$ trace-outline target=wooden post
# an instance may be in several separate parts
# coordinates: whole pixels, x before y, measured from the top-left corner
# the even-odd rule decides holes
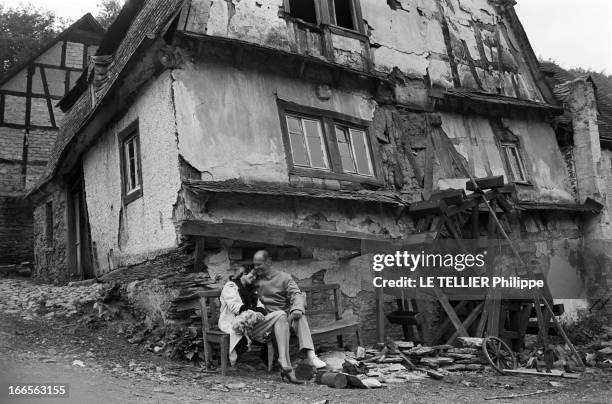
[[[195,237],[195,241],[196,243],[195,247],[194,264],[194,272],[202,272],[205,267],[205,256],[206,258],[205,249],[205,237]]]
[[[384,309],[383,305],[384,303],[383,288],[376,288],[376,293],[377,297],[376,301],[376,305],[377,319],[376,317],[377,325],[377,332],[378,342],[385,342],[384,319]]]

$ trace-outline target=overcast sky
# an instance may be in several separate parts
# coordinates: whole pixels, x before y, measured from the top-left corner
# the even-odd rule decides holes
[[[612,74],[612,0],[517,0],[516,10],[524,26],[536,55],[545,59],[553,59],[565,67],[589,67],[597,71],[606,70],[608,74]],[[99,0],[38,0],[31,3],[54,11],[57,15],[76,20],[89,11],[95,16]],[[11,7],[23,2],[23,0],[0,0],[0,3]]]

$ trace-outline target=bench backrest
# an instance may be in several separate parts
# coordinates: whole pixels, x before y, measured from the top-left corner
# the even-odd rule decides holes
[[[306,314],[309,316],[313,316],[327,314],[333,314],[336,320],[341,320],[343,311],[339,284],[324,284],[322,285],[300,286],[300,290],[306,294]],[[315,300],[317,308],[315,310]]]
[[[200,306],[202,322],[202,329],[205,331],[214,330],[218,330],[218,322],[220,314],[220,310],[221,306],[220,301],[221,289],[215,289],[213,290],[199,292],[200,298]]]
[[[320,285],[300,286],[300,290],[306,294],[306,315],[313,316],[328,314],[333,315],[337,321],[342,318],[342,304],[339,284],[327,284],[325,285]],[[218,323],[221,305],[220,302],[221,289],[215,289],[197,293],[200,295],[200,305],[202,321],[202,327],[204,331],[218,330]],[[316,310],[314,307],[315,300],[318,304]]]

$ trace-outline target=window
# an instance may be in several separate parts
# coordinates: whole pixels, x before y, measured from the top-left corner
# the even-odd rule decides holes
[[[123,199],[126,204],[142,196],[142,176],[141,167],[140,148],[138,128],[138,122],[136,121],[130,125],[123,131],[119,134],[120,144],[121,167],[122,183],[122,195]]]
[[[329,169],[327,155],[324,143],[321,121],[287,114],[286,119],[294,165],[316,169]]]
[[[359,0],[284,0],[285,12],[290,16],[308,23],[318,25],[318,24],[331,25],[353,31],[358,31],[363,34],[365,30],[361,22],[361,12]]]
[[[335,18],[335,25],[352,30],[354,30],[355,26],[353,18],[354,17],[353,6],[353,0],[333,0],[333,14]]]
[[[528,182],[526,172],[520,153],[520,151],[517,144],[511,143],[503,143],[502,145],[508,165],[512,181],[517,182]]]
[[[54,232],[53,225],[53,207],[52,202],[47,202],[45,205],[45,244],[48,248],[53,246],[53,236]]]
[[[373,149],[367,127],[370,122],[332,112],[305,107],[279,100],[279,106],[283,127],[285,146],[290,172],[298,175],[319,178],[325,178],[379,184],[376,176],[378,172],[376,155]]]
[[[373,176],[373,171],[371,154],[369,149],[365,130],[353,129],[346,126],[336,125],[335,128],[337,143],[342,165],[343,172],[369,176]]]
[[[289,0],[289,12],[292,17],[297,18],[309,23],[318,24],[316,11],[315,0]]]

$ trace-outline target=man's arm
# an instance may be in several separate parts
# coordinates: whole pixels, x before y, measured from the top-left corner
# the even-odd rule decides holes
[[[291,303],[290,313],[298,310],[301,314],[305,314],[306,303],[306,299],[305,295],[299,288],[297,284],[293,279],[289,277],[286,288],[288,298]]]

